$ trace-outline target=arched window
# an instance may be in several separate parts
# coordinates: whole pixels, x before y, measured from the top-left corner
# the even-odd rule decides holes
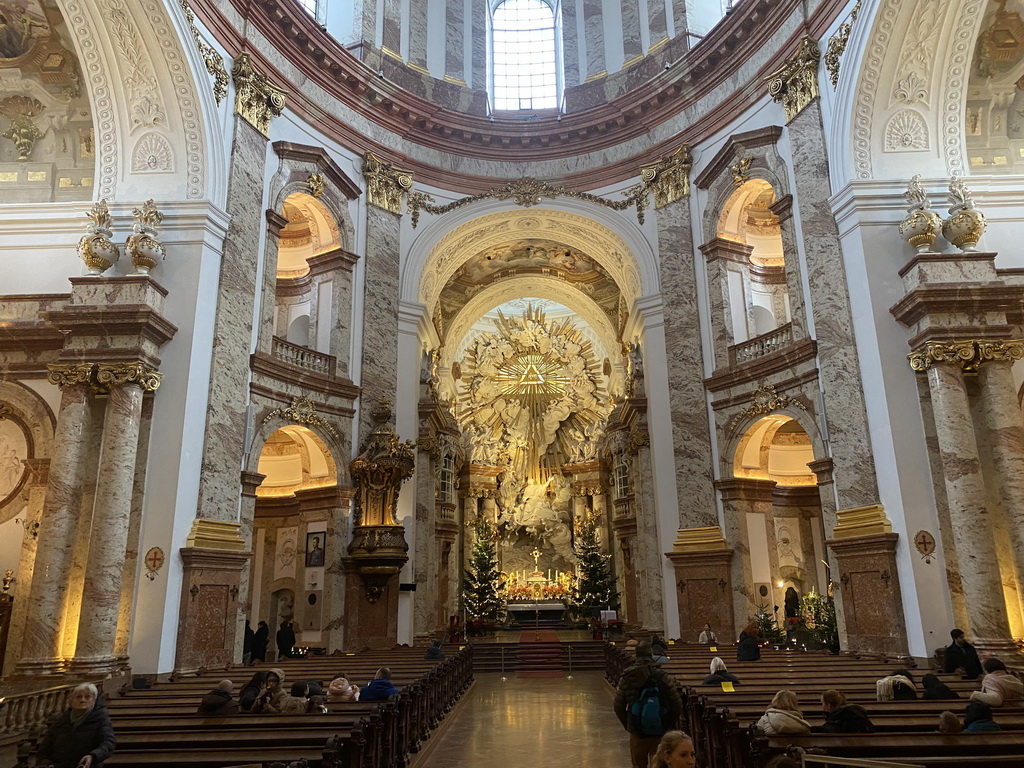
[[[493,106],[494,110],[523,110],[552,109],[558,107],[560,77],[559,72],[556,16],[554,5],[546,0],[503,0],[493,7],[491,46],[492,65],[491,74]]]

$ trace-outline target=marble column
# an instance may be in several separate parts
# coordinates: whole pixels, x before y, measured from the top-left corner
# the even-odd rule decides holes
[[[242,471],[240,476],[241,486],[241,525],[239,533],[245,544],[246,551],[255,553],[253,546],[253,528],[257,499],[257,489],[267,477],[259,472]],[[252,601],[251,587],[252,577],[252,567],[241,569],[239,580],[239,597],[237,603],[236,631],[234,657],[236,663],[241,660],[244,652],[244,631],[245,621],[251,617]],[[252,617],[258,622],[258,617]]]
[[[370,204],[367,208],[367,241],[366,245],[364,317],[362,345],[362,368],[360,385],[363,393],[360,410],[360,447],[374,426],[371,412],[377,399],[386,397],[392,403],[396,402],[397,390],[400,215]]]
[[[430,450],[420,446],[417,451],[415,476],[416,500],[415,515],[416,519],[413,570],[414,581],[418,585],[414,596],[413,634],[417,643],[433,640],[433,636],[438,628],[436,624],[439,576],[435,530],[436,476],[433,462],[440,459],[439,453],[432,457]],[[418,445],[431,445],[429,432],[421,432]]]
[[[408,63],[411,68],[422,73],[429,74],[427,67],[428,23],[428,12],[429,2],[421,2],[417,3],[410,3],[409,10],[409,40]]]
[[[113,671],[117,665],[115,649],[124,562],[127,548],[138,441],[141,421],[143,392],[159,387],[159,376],[142,364],[99,364],[97,374],[99,384],[109,389],[105,418],[88,560],[83,589],[82,603],[89,608],[81,613],[74,659],[70,662],[72,671],[86,673],[104,673]]]
[[[62,633],[71,557],[81,506],[86,456],[91,446],[87,439],[90,432],[90,388],[95,365],[87,364],[50,366],[49,381],[63,388],[55,431],[46,494],[39,531],[39,539],[46,544],[37,551],[28,603],[21,656],[15,672],[22,674],[56,674],[64,670]]]
[[[945,484],[952,523],[953,542],[956,549],[968,618],[970,626],[966,628],[978,648],[1002,649],[1011,639],[1001,579],[986,501],[986,490],[963,372],[959,363],[936,362],[928,367],[927,372]]]
[[[382,52],[402,62],[401,41],[402,4],[401,0],[384,0],[384,10],[382,44]]]
[[[586,66],[585,81],[606,74],[606,69],[604,43],[605,38],[604,33],[603,6],[602,0],[582,0],[583,7],[585,60]]]
[[[465,33],[465,4],[463,0],[447,0],[446,4],[445,65],[445,80],[465,85],[464,45]]]
[[[640,33],[640,9],[639,0],[621,0],[620,4],[621,22],[621,27],[623,35],[623,49],[624,61],[627,65],[642,57],[643,53],[641,46]]]
[[[647,21],[649,30],[650,42],[649,54],[663,42],[667,42],[669,37],[667,27],[665,0],[647,0]]]
[[[978,370],[981,405],[986,424],[985,436],[992,457],[993,475],[998,496],[1001,500],[1009,531],[1017,577],[1019,599],[1024,600],[1024,502],[1024,423],[1016,395],[1016,386],[1012,372],[1013,359],[998,359],[983,363]]]
[[[25,532],[22,539],[14,596],[15,597],[5,656],[0,671],[5,671],[9,674],[14,669],[21,652],[22,640],[28,608],[38,543],[38,536],[46,494],[50,459],[26,459],[25,463],[30,474],[28,484],[28,497],[23,524]]]
[[[576,0],[566,0],[560,3],[561,17],[563,70],[564,87],[568,88],[581,83],[580,70],[579,42],[577,26],[577,5]]]
[[[826,540],[833,538],[837,522],[837,512],[834,486],[832,477],[833,463],[830,458],[808,462],[808,467],[816,476],[819,495],[824,536]],[[836,610],[838,631],[841,649],[849,649],[842,594],[840,590],[833,590],[832,594]],[[840,572],[837,556],[833,550],[827,547],[825,549],[829,570],[827,577],[833,584],[839,577]],[[822,586],[823,595],[829,588],[829,583]]]
[[[488,87],[487,74],[487,9],[484,3],[472,3],[471,10],[471,21],[472,27],[470,31],[471,45],[471,80],[469,85],[473,90],[486,91]]]
[[[672,310],[664,312],[665,347],[668,351],[668,386],[680,528],[719,525],[713,482],[713,462],[700,333],[696,331],[700,324],[697,302],[697,279],[689,198],[681,197],[657,210],[658,239],[660,251],[659,267],[662,296],[671,297]]]
[[[635,453],[632,461],[634,494],[636,502],[636,522],[637,528],[635,562],[638,574],[637,587],[637,618],[643,627],[652,631],[665,631],[663,584],[663,553],[660,545],[650,445],[645,434],[634,447]]]
[[[809,335],[807,324],[802,274],[799,257],[797,232],[793,218],[792,195],[787,195],[770,206],[770,210],[778,217],[784,256],[784,266],[786,278],[786,287],[790,300],[790,314],[792,325],[792,339],[796,341],[806,339]]]
[[[269,355],[272,351],[273,338],[275,334],[275,318],[278,312],[277,299],[277,265],[281,230],[289,223],[281,213],[268,209],[264,213],[267,225],[267,235],[265,240],[263,274],[260,303],[260,323],[257,341],[257,350]],[[287,336],[287,312],[284,311],[281,326],[282,332],[278,335]],[[311,313],[314,319],[316,315],[315,308]],[[314,346],[311,342],[308,346]]]
[[[324,597],[325,603],[322,641],[329,654],[347,649],[347,639],[345,633],[346,595],[346,577],[342,561],[345,556],[349,534],[348,524],[351,513],[351,504],[355,489],[348,487],[338,487],[337,502],[328,512],[326,537],[324,581]],[[351,578],[358,579],[357,575]]]
[[[837,467],[835,478],[839,507],[850,508],[874,504],[879,500],[875,466],[867,424],[866,410],[844,265],[836,255],[842,252],[836,221],[828,202],[832,192],[829,174],[820,101],[816,99],[788,122],[788,134],[792,148],[793,164],[800,171],[792,176],[795,195],[800,202],[799,215],[806,274],[810,292],[809,303],[813,315],[822,393],[832,455]],[[797,254],[787,250],[787,264]]]

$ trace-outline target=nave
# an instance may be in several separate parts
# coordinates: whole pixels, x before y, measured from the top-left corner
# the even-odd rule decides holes
[[[477,674],[472,687],[465,695],[445,725],[426,745],[414,763],[414,768],[458,768],[471,765],[487,765],[498,761],[503,768],[622,768],[629,765],[628,734],[622,728],[612,710],[613,691],[599,671],[586,671],[567,677],[540,679],[523,679],[511,674],[505,679],[498,673]]]

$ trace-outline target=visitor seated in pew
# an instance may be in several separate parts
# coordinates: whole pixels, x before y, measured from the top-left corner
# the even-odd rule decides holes
[[[37,765],[58,768],[102,768],[103,762],[115,751],[116,741],[108,711],[94,684],[84,683],[74,689],[69,699],[69,707],[51,723],[38,750]]]
[[[326,705],[327,699],[326,695],[311,695],[309,698],[309,703],[307,709],[307,714],[327,714],[329,710]]]
[[[256,714],[277,714],[280,710],[280,706],[287,693],[283,690],[284,672],[276,668],[267,672],[262,684],[248,709],[242,706],[242,710]]]
[[[242,688],[240,692],[238,702],[239,710],[243,712],[250,712],[257,698],[264,687],[269,671],[260,671],[253,674],[251,678]]]
[[[963,631],[959,629],[954,629],[950,632],[952,643],[945,649],[944,660],[944,672],[949,673],[962,670],[966,679],[975,679],[982,675],[982,666],[975,647],[967,642]]]
[[[708,645],[717,645],[718,642],[717,637],[710,624],[711,623],[706,623],[703,630],[700,635],[698,641],[699,644]]]
[[[424,656],[424,659],[435,660],[442,660],[445,658],[442,650],[440,641],[435,641],[430,648],[428,648]]]
[[[820,726],[813,726],[810,731],[820,733],[867,733],[874,732],[875,728],[864,709],[858,705],[848,703],[845,697],[839,690],[830,689],[823,692],[821,699],[822,707],[826,722]]]
[[[760,652],[758,632],[758,627],[756,622],[752,622],[740,633],[737,649],[737,661],[756,661],[760,660]]]
[[[361,689],[359,697],[361,701],[365,702],[370,701],[385,701],[400,691],[390,682],[391,673],[390,669],[386,667],[381,667],[376,673],[374,679]]]
[[[696,759],[694,745],[690,736],[682,731],[672,730],[667,732],[662,736],[655,752],[651,757],[647,768],[696,768]]]
[[[358,686],[351,684],[345,674],[341,674],[334,677],[328,685],[327,691],[326,702],[331,703],[353,702],[359,700],[360,690]]]
[[[1000,726],[993,720],[992,708],[988,705],[979,701],[973,701],[966,706],[964,722],[964,732],[970,733],[979,732],[996,731],[1001,730]]]
[[[963,726],[958,716],[954,713],[948,710],[942,712],[939,717],[939,721],[938,732],[949,735],[961,733],[963,730]]]
[[[986,674],[982,681],[981,691],[976,691],[971,694],[971,701],[981,702],[993,707],[999,707],[1006,703],[1020,701],[1024,696],[1024,683],[1008,672],[1005,665],[1000,659],[992,657],[985,660],[982,667]]]
[[[721,658],[716,656],[712,660],[710,666],[710,674],[702,680],[702,685],[718,685],[724,682],[729,682],[735,685],[740,684],[740,680],[734,675],[728,671],[725,663]],[[656,664],[658,659],[655,659]]]
[[[321,681],[310,680],[306,682],[308,689],[308,696],[310,697],[324,695],[323,685]]]
[[[809,733],[811,729],[810,723],[803,719],[800,711],[796,694],[788,690],[780,690],[775,694],[769,707],[756,724],[766,735],[771,736],[782,734],[796,734]]]
[[[278,707],[279,714],[290,715],[295,715],[306,714],[309,706],[309,692],[308,683],[301,681],[297,681],[292,684],[290,691],[290,695],[285,696]]]
[[[196,711],[199,714],[207,716],[230,716],[238,713],[239,705],[232,697],[233,684],[231,680],[222,680],[215,689],[206,694],[201,701]]]
[[[876,697],[878,701],[916,700],[919,696],[912,675],[908,670],[900,669],[893,674],[882,678],[876,681]]]
[[[935,674],[926,674],[922,679],[922,684],[923,690],[921,698],[925,700],[945,700],[960,699],[959,695],[942,682]]]

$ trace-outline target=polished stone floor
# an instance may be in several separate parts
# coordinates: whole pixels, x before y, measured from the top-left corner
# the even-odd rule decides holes
[[[478,674],[474,685],[451,719],[414,768],[463,768],[468,765],[500,768],[629,768],[628,737],[612,711],[612,690],[604,680],[602,672],[578,672],[573,679],[521,679],[510,676],[504,683],[498,674]]]

